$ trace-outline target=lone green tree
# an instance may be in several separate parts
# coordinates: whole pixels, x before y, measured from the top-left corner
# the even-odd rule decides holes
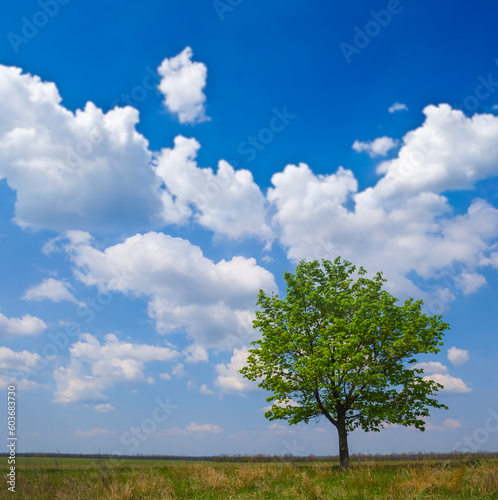
[[[423,380],[423,369],[412,368],[418,353],[438,353],[443,334],[450,326],[439,316],[428,316],[421,312],[422,300],[407,299],[403,305],[397,305],[398,300],[383,289],[384,279],[381,272],[371,279],[365,277],[367,271],[337,257],[333,263],[326,260],[309,262],[301,261],[294,274],[284,272],[287,289],[286,299],[281,299],[275,294],[268,296],[260,289],[257,303],[260,307],[252,326],[260,330],[262,337],[251,344],[259,347],[250,349],[246,366],[239,371],[248,379],[259,382],[259,386],[273,393],[265,400],[274,404],[264,415],[270,420],[283,419],[294,425],[324,416],[338,429],[340,466],[343,471],[349,468],[348,433],[359,427],[365,431],[378,431],[387,423],[411,426],[424,431],[424,417],[429,417],[429,408],[448,408],[432,398],[443,386],[431,380]]]

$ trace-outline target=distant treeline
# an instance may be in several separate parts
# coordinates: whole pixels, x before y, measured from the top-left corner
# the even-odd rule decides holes
[[[254,455],[243,455],[239,454],[233,455],[225,454],[214,456],[156,455],[129,455],[93,454],[47,453],[18,453],[17,457],[71,458],[90,459],[123,459],[202,461],[223,462],[339,462],[339,455],[325,456],[310,455],[306,456],[258,454]],[[460,452],[442,453],[431,453],[414,452],[410,453],[395,453],[383,455],[379,454],[367,454],[357,453],[350,456],[351,461],[356,462],[379,461],[402,461],[433,460],[445,460],[467,458],[480,459],[498,458],[498,452],[486,452],[464,453]],[[0,453],[0,457],[7,457],[8,453]]]

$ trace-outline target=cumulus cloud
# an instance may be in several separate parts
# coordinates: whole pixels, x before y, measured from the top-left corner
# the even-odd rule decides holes
[[[444,420],[442,425],[441,426],[435,425],[429,422],[426,423],[425,428],[428,431],[434,430],[437,431],[449,431],[461,428],[463,427],[461,423],[457,420],[449,418]]]
[[[176,136],[173,148],[164,148],[157,157],[155,171],[166,187],[162,197],[164,206],[163,215],[165,222],[179,224],[186,222],[192,218],[202,226],[235,239],[245,236],[255,236],[268,239],[272,232],[265,219],[266,215],[265,199],[259,188],[254,182],[252,174],[249,170],[241,169],[236,171],[226,161],[220,160],[216,174],[211,168],[199,168],[195,161],[200,145],[195,139]]]
[[[3,389],[14,383],[17,385],[18,389],[33,390],[38,388],[39,384],[33,381],[28,378],[32,373],[36,373],[42,365],[42,360],[39,354],[27,351],[16,351],[2,346],[0,349],[0,387]]]
[[[455,366],[460,366],[469,360],[469,356],[470,358],[468,351],[463,349],[459,349],[454,346],[448,350],[447,356],[449,361]]]
[[[164,59],[157,72],[163,77],[159,85],[159,89],[165,97],[164,104],[169,111],[178,115],[180,123],[188,123],[192,124],[202,122],[210,119],[205,112],[205,105],[206,97],[203,91],[206,84],[207,72],[207,67],[202,63],[192,61],[193,53],[191,47],[186,47],[181,53],[174,57]]]
[[[465,382],[458,378],[453,377],[447,374],[437,373],[423,377],[423,380],[431,380],[443,385],[444,389],[441,389],[441,392],[452,393],[464,393],[471,392],[472,389],[466,386]]]
[[[403,103],[396,102],[388,108],[389,113],[393,113],[399,111],[408,111],[408,107]]]
[[[93,247],[90,240],[79,233],[70,233],[64,248],[74,263],[76,277],[88,285],[97,285],[101,291],[118,291],[134,297],[148,297],[148,314],[156,323],[157,330],[164,334],[184,329],[195,344],[204,348],[214,347],[225,349],[226,339],[245,326],[253,313],[254,301],[260,289],[276,290],[273,274],[257,265],[255,259],[237,256],[228,261],[222,260],[216,263],[204,256],[200,248],[185,240],[160,233],[151,232],[146,234],[138,234],[102,251]]]
[[[417,369],[421,369],[427,374],[448,374],[448,368],[440,362],[436,362],[430,361],[432,362],[420,362],[413,365],[412,368]]]
[[[40,301],[44,299],[47,299],[57,303],[63,301],[69,301],[83,307],[86,304],[77,300],[69,290],[69,286],[66,282],[58,280],[52,278],[48,278],[41,283],[28,289],[25,293],[23,297],[26,300]]]
[[[54,402],[67,403],[87,400],[91,401],[105,399],[103,391],[117,383],[141,383],[154,381],[149,377],[145,377],[145,363],[153,361],[169,362],[177,358],[181,354],[167,347],[160,347],[143,344],[135,344],[121,341],[113,334],[106,334],[104,344],[101,344],[92,334],[82,334],[77,342],[70,347],[70,364],[66,367],[60,367],[54,370],[54,377],[56,384],[56,390],[54,396]]]
[[[225,364],[221,363],[216,365],[216,371],[218,375],[215,381],[215,385],[220,388],[223,393],[237,393],[242,394],[248,392],[253,392],[258,390],[257,384],[243,377],[239,372],[246,364],[248,353],[248,348],[244,345],[241,349],[235,348],[233,350],[233,354],[229,363]]]
[[[207,386],[206,384],[202,384],[199,389],[199,392],[206,395],[215,395],[214,391],[210,390]]]
[[[356,140],[353,144],[352,148],[358,152],[366,152],[370,157],[385,156],[393,149],[398,146],[398,141],[386,136],[384,136],[368,142],[364,142]]]
[[[485,277],[477,273],[464,272],[458,276],[456,276],[455,280],[457,287],[461,289],[463,294],[466,295],[474,293],[480,288],[487,283]]]
[[[209,356],[207,350],[201,346],[193,344],[193,345],[187,347],[182,353],[186,356],[184,360],[188,363],[194,363],[208,361]]]
[[[0,337],[20,336],[29,335],[37,335],[43,332],[47,327],[44,321],[36,317],[26,314],[19,318],[8,318],[0,312]]]
[[[484,199],[475,198],[465,212],[456,214],[443,192],[458,189],[471,189],[475,182],[498,174],[498,117],[490,115],[474,115],[471,119],[447,105],[425,107],[426,120],[421,126],[405,135],[402,146],[396,158],[381,163],[378,169],[381,176],[377,184],[358,192],[357,182],[352,172],[341,167],[333,174],[316,176],[306,164],[288,165],[283,172],[274,174],[267,196],[274,208],[274,227],[280,242],[287,250],[287,257],[297,263],[300,259],[333,258],[339,255],[365,267],[370,272],[384,271],[391,292],[398,296],[415,296],[425,299],[433,313],[440,313],[451,300],[442,287],[423,282],[436,277],[442,280],[458,275],[463,289],[470,293],[483,281],[475,272],[476,266],[498,263],[492,252],[498,232],[498,210]],[[417,277],[415,282],[408,278],[410,274]]]
[[[152,216],[160,211],[161,205],[157,179],[150,165],[152,156],[148,149],[148,141],[134,129],[138,121],[138,111],[132,107],[116,108],[105,113],[89,101],[84,108],[73,113],[61,105],[61,98],[54,83],[42,82],[39,77],[22,73],[20,68],[0,66],[0,93],[10,97],[0,102],[0,179],[6,179],[9,187],[16,191],[15,220],[21,227],[37,229],[46,228],[58,231],[74,228],[90,230],[114,230],[124,223],[129,227],[150,227]]]

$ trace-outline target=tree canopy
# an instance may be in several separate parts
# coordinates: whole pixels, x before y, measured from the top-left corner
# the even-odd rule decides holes
[[[432,398],[443,386],[431,380],[423,380],[423,370],[414,368],[417,354],[439,352],[443,334],[450,326],[439,316],[428,316],[422,312],[422,300],[408,299],[400,306],[397,299],[383,289],[385,280],[380,272],[370,279],[366,277],[367,271],[337,257],[333,263],[326,260],[309,262],[301,261],[294,274],[285,271],[284,278],[288,288],[286,298],[282,299],[273,293],[270,297],[260,290],[257,302],[259,309],[252,325],[261,331],[261,339],[252,342],[255,348],[250,349],[246,365],[240,372],[248,379],[259,382],[259,386],[273,393],[266,400],[274,404],[264,415],[271,420],[284,418],[290,425],[325,416],[338,430],[341,468],[349,469],[348,433],[357,428],[367,431],[378,431],[387,423],[414,427],[424,431],[424,418],[429,416],[429,408],[448,408]]]

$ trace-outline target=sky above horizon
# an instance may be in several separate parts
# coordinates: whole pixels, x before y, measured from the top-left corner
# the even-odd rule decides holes
[[[221,454],[338,454],[337,431],[326,421],[294,426],[264,419],[267,394],[238,373],[257,334],[251,327],[258,290],[286,294],[282,274],[302,260],[341,257],[387,278],[386,288],[399,299],[423,299],[426,314],[441,314],[450,325],[440,354],[419,358],[427,376],[445,385],[438,398],[450,409],[432,412],[424,431],[390,426],[379,433],[352,432],[349,441],[351,454],[498,450],[497,350],[498,214],[498,60],[495,4],[403,0],[305,3],[231,0],[164,2],[40,0],[9,4],[0,19],[0,379],[3,389],[14,382],[18,389],[18,452],[216,455]]]

